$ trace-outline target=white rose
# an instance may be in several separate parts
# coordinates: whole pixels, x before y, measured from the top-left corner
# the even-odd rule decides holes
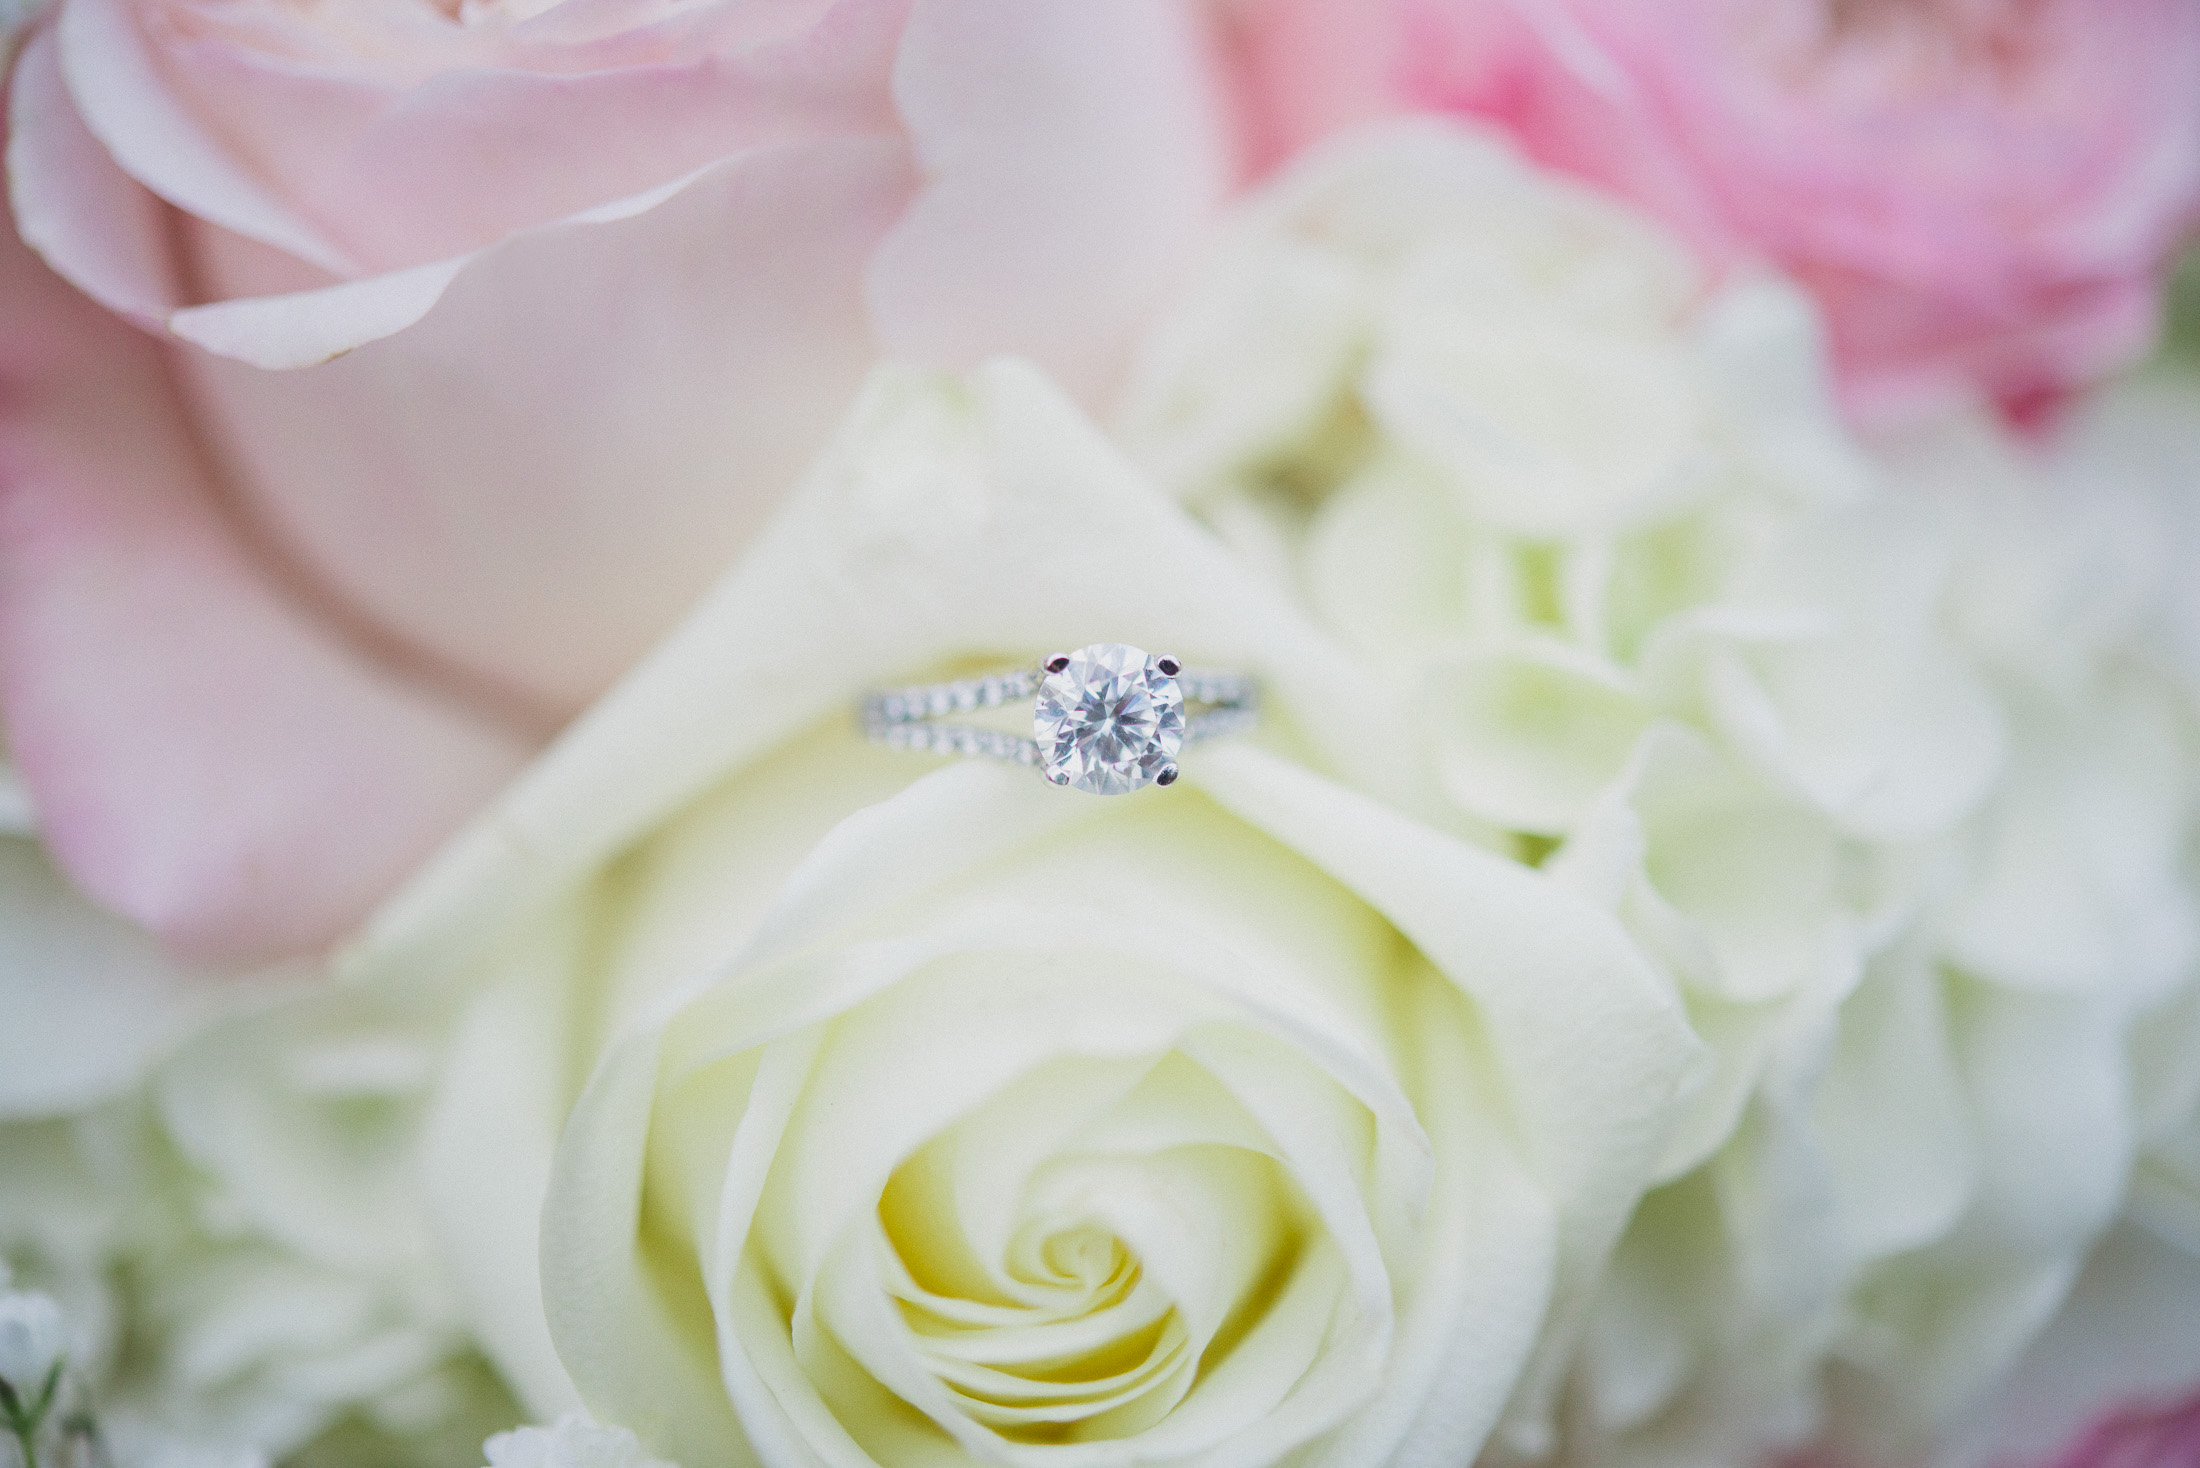
[[[1657,1155],[1697,1052],[1670,997],[1608,917],[1536,874],[1416,824],[1258,746],[1189,752],[1178,785],[1108,802],[1050,788],[1027,771],[897,754],[857,743],[848,712],[864,686],[1115,636],[1264,676],[1272,740],[1347,764],[1390,737],[1378,690],[1129,469],[1054,390],[1007,364],[959,380],[885,377],[766,537],[683,628],[380,918],[347,965],[358,986],[410,979],[479,989],[436,1105],[434,1207],[484,1336],[532,1404],[575,1388],[590,1410],[678,1463],[1467,1461],[1542,1344],[1571,1317]]]
[[[1372,130],[1311,155],[1266,191],[1148,346],[1121,412],[1125,437],[1168,484],[1378,671],[1409,720],[1424,777],[1381,792],[1426,818],[1507,846],[1616,912],[1669,978],[1719,1062],[1673,1142],[1599,1298],[1567,1406],[1573,1456],[1635,1463],[1720,1461],[1816,1430],[1826,1382],[1873,1381],[1877,1416],[1898,1432],[1960,1413],[2047,1316],[2115,1207],[2131,1152],[2126,1047],[2134,1017],[2162,1002],[2193,960],[2194,904],[2178,859],[2192,802],[2189,715],[2134,648],[2156,600],[2160,507],[2045,484],[1988,430],[1953,429],[1898,449],[1887,468],[1840,431],[1804,299],[1769,280],[1715,285],[1661,232],[1462,131],[1420,123]]]

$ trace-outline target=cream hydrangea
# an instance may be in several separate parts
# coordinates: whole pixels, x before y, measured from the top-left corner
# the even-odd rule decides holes
[[[455,1304],[438,1284],[433,1260],[410,1260],[401,1279],[370,1258],[325,1262],[260,1231],[234,1193],[171,1151],[155,1119],[126,1102],[63,1121],[0,1125],[0,1249],[22,1273],[66,1302],[90,1406],[111,1449],[128,1462],[255,1463],[311,1445],[318,1462],[442,1463],[519,1414],[473,1350]]]
[[[433,1245],[415,1174],[428,1131],[425,1104],[443,1035],[436,1002],[416,996],[331,993],[320,974],[267,974],[226,983],[176,970],[141,936],[90,910],[53,876],[28,832],[0,841],[0,906],[16,921],[0,930],[1,1049],[12,1063],[0,1069],[0,1268],[59,1301],[76,1345],[71,1365],[110,1451],[125,1462],[214,1465],[263,1462],[311,1443],[317,1461],[440,1462],[518,1414],[473,1348]]]
[[[1433,812],[1526,837],[1529,855],[1578,827],[1633,763],[1652,724],[1694,732],[1733,789],[1812,811],[1835,835],[1905,843],[1944,829],[1975,802],[1997,770],[2003,731],[1987,691],[1935,622],[1949,545],[1930,520],[1874,494],[1870,463],[1839,431],[1822,382],[1815,323],[1800,295],[1767,280],[1714,288],[1677,244],[1634,216],[1533,170],[1494,143],[1430,123],[1364,134],[1310,156],[1256,201],[1186,302],[1155,334],[1121,412],[1123,435],[1139,459],[1386,675],[1414,719]],[[1743,992],[1792,987],[1795,974],[1728,955],[1717,983]]]
[[[686,1464],[1467,1462],[1559,1321],[1578,1316],[1606,1251],[1658,1157],[1699,1055],[1675,1003],[1610,916],[1546,878],[1350,792],[1277,751],[1339,765],[1385,756],[1396,725],[1365,673],[1145,483],[1057,391],[1010,363],[960,378],[885,376],[778,521],[685,626],[376,921],[345,967],[366,991],[401,979],[474,992],[435,1110],[451,1124],[431,1188],[481,1334],[531,1403],[568,1391],[658,1455]],[[1187,751],[1178,784],[1109,800],[1058,790],[1016,767],[934,762],[858,742],[849,715],[861,690],[1106,636],[1261,674],[1270,700],[1265,741]]]
[[[2145,651],[2180,691],[2200,688],[2200,598],[2187,571],[2200,552],[2200,377],[2188,365],[2181,370],[2158,370],[2105,391],[2086,407],[2060,447],[2056,466],[2061,476],[2084,494],[2113,493],[2123,502],[2137,501],[2133,541],[2143,542],[2150,578],[2120,580],[2145,640],[2126,639]],[[2200,980],[2194,980],[2143,1020],[2134,1041],[2135,1083],[2141,1150],[2128,1202],[2131,1216],[2200,1265]]]
[[[1735,1136],[1704,1168],[1652,1196],[1619,1253],[1589,1367],[1602,1413],[1582,1429],[1632,1459],[1688,1461],[1707,1436],[1817,1431],[1872,1459],[1915,1454],[1922,1438],[1964,1418],[2051,1318],[2124,1202],[2151,1116],[2190,1090],[2189,1070],[2150,1054],[2180,1041],[2200,928],[2187,861],[2196,789],[2192,687],[2168,653],[2176,508],[2073,449],[2044,459],[1984,417],[1941,424],[1881,451],[1898,491],[1947,512],[1956,547],[1943,616],[1993,687],[2009,735],[2006,770],[1974,813],[1920,853],[1906,913],[1866,955],[1856,982],[1822,1011],[1794,1009]]]
[[[1463,131],[1421,123],[1369,132],[1302,160],[1259,199],[1145,351],[1118,421],[1137,457],[1376,671],[1407,720],[1419,779],[1365,782],[1423,817],[1518,853],[1616,912],[1673,985],[1720,1062],[1616,1257],[1561,1404],[1576,1459],[1715,1461],[1820,1429],[1830,1400],[1899,1435],[1956,1413],[2046,1318],[2115,1209],[2133,1148],[2127,1049],[2135,1019],[2171,992],[2193,961],[2195,916],[2180,859],[2192,792],[2189,708],[2134,648],[2154,609],[2146,507],[2058,482],[1981,422],[1870,450],[1843,437],[1825,388],[1815,323],[1799,295],[1771,280],[1712,281],[1656,229]],[[1516,1420],[1531,1448],[1545,1425],[1533,1409]]]
[[[148,936],[98,909],[71,888],[40,845],[28,795],[0,752],[0,1016],[0,1120],[42,1117],[90,1107],[138,1084],[153,1063],[187,1034],[213,1017],[225,1001],[223,986],[193,981],[200,977],[165,956]]]

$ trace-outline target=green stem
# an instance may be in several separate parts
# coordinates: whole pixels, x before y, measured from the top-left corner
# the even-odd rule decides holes
[[[26,1408],[16,1392],[6,1381],[0,1379],[0,1415],[4,1415],[10,1432],[19,1445],[23,1461],[22,1468],[37,1468],[36,1438],[54,1402],[60,1383],[64,1362],[56,1361],[50,1371],[36,1400]]]

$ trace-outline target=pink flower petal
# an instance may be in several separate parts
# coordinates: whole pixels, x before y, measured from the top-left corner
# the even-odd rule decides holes
[[[1729,0],[1400,0],[1416,39],[1402,91],[1415,104],[1464,111],[1501,123],[1540,161],[1604,185],[1666,219],[1719,259],[1761,255],[1794,276],[1820,300],[1851,407],[1873,418],[1988,395],[2018,414],[2131,361],[2152,337],[2160,271],[2200,206],[2200,12],[2186,0],[2051,0],[2025,5],[1836,6],[1813,0],[1742,4]]]
[[[85,0],[60,7],[52,32],[60,67],[74,98],[96,97],[107,105],[84,118],[93,134],[131,177],[158,182],[157,192],[201,217],[274,246],[336,274],[353,273],[343,250],[232,155],[221,138],[178,102],[164,82],[157,59],[145,43],[131,8],[117,0]]]
[[[1102,384],[1138,315],[1204,228],[1226,184],[1228,152],[1195,21],[1167,0],[1094,7],[1061,0],[940,4],[919,0],[895,61],[895,94],[911,131],[748,146],[642,209],[598,208],[440,264],[340,283],[243,232],[185,216],[170,231],[66,107],[25,109],[15,190],[33,241],[61,271],[111,304],[254,368],[192,356],[188,384],[252,514],[322,588],[399,643],[556,718],[584,706],[679,616],[783,493],[879,352],[957,362],[1017,350],[1090,389]],[[848,65],[814,50],[880,55],[877,21],[896,0],[841,0],[811,36],[773,53],[794,79]],[[174,241],[187,299],[163,276]]]
[[[345,931],[523,762],[528,743],[379,666],[280,594],[229,529],[153,342],[98,310],[39,265],[0,217],[0,386],[0,696],[12,752],[31,788],[49,849],[87,892],[183,951],[210,958],[251,959],[312,949]]]
[[[337,26],[278,5],[203,5],[191,0],[69,0],[62,35],[71,90],[89,123],[134,177],[195,215],[310,260],[319,257],[238,220],[235,179],[214,179],[173,143],[176,114],[228,140],[229,156],[350,262],[343,275],[374,274],[456,257],[611,200],[648,191],[747,150],[793,141],[893,136],[898,130],[888,83],[909,0],[839,0],[782,17],[787,35],[749,35],[745,4],[700,5],[682,20],[574,46],[522,42],[527,26],[433,24],[424,35],[406,31],[396,60],[335,49]],[[159,71],[123,64],[144,51],[147,32],[155,36]],[[371,29],[391,17],[367,7],[356,23]]]
[[[654,208],[630,217],[532,230],[471,257],[417,324],[314,369],[273,373],[196,352],[186,360],[193,388],[238,472],[242,497],[321,584],[400,639],[557,719],[587,703],[680,616],[774,507],[849,400],[875,353],[859,290],[864,260],[916,189],[905,146],[890,139],[774,146],[720,164]],[[228,303],[229,350],[247,357],[288,327],[273,301]],[[201,275],[223,279],[235,238],[185,226]],[[327,310],[340,287],[295,300],[299,313]]]
[[[2093,1425],[2060,1456],[2050,1460],[2054,1468],[2191,1468],[2200,1462],[2200,1390],[2182,1400],[2154,1405],[2135,1405],[2113,1413]]]
[[[1220,80],[1189,7],[1157,0],[916,0],[895,76],[895,93],[930,184],[870,267],[869,293],[882,341],[890,352],[945,365],[967,365],[1000,350],[1030,355],[1075,390],[1089,394],[1105,385],[1138,318],[1202,239],[1234,171]]]
[[[1409,37],[1404,15],[1396,5],[1339,3],[1335,0],[1211,0],[1221,28],[1240,115],[1239,132],[1244,150],[1257,171],[1265,172],[1305,145],[1335,130],[1398,112]]]
[[[207,347],[163,358],[20,258],[8,263],[7,365],[25,382],[0,436],[0,695],[59,857],[90,890],[178,942],[221,955],[284,952],[337,934],[524,755],[527,743],[446,702],[517,711],[544,728],[592,699],[680,616],[776,504],[882,349],[938,361],[1019,349],[1093,388],[1222,195],[1230,161],[1195,19],[1169,1],[772,0],[646,15],[617,0],[489,27],[537,57],[561,46],[659,83],[706,53],[726,94],[702,99],[678,148],[623,127],[567,145],[526,124],[597,85],[547,64],[527,78],[380,78],[334,67],[326,112],[272,109],[247,147],[221,106],[179,91],[174,71],[223,7],[64,0],[66,24],[35,41],[19,89],[10,184],[27,237],[66,277],[119,312]],[[420,149],[430,133],[484,168],[515,148],[574,164],[526,175],[554,191],[587,174],[580,213],[514,228],[543,198],[430,240],[394,215],[450,220],[411,195],[451,183]],[[222,74],[283,92],[329,59],[306,45]],[[597,189],[682,168],[703,133],[728,152],[682,179],[604,203]],[[352,149],[283,151],[285,117],[305,132],[360,124]],[[498,241],[399,271],[377,267],[493,229]],[[643,89],[596,99],[631,123],[650,111]],[[684,29],[714,27],[742,53],[696,51]],[[69,348],[32,362],[33,333]]]
[[[23,239],[66,274],[78,289],[131,320],[156,329],[182,301],[169,251],[168,220],[159,201],[122,171],[83,123],[67,93],[56,37],[50,28],[35,34],[23,51],[8,86],[6,186],[13,219]]]
[[[244,297],[180,310],[167,317],[172,333],[217,355],[272,372],[314,366],[413,325],[439,302],[445,289],[470,260],[466,256],[293,294]]]
[[[1950,1428],[1934,1468],[2189,1468],[2200,1461],[2200,1257],[2126,1221],[2109,1230],[2061,1307],[1987,1397]],[[2123,1459],[2114,1454],[2159,1443],[2183,1444],[2184,1457]]]

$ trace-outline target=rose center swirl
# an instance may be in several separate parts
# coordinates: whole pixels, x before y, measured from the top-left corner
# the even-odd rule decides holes
[[[1201,1102],[1238,1110],[1193,1063],[1171,1055],[1121,1104],[1029,1171],[1009,1218],[971,1217],[974,1147],[984,1146],[988,1119],[981,1116],[942,1133],[897,1169],[879,1205],[886,1245],[885,1280],[919,1361],[966,1415],[1009,1440],[1036,1444],[1120,1438],[1141,1432],[1170,1414],[1258,1320],[1303,1256],[1304,1201],[1268,1149],[1211,1140],[1213,1123],[1153,1133],[1148,1112],[1154,1090],[1199,1094]],[[1222,1130],[1254,1127],[1241,1111]]]

